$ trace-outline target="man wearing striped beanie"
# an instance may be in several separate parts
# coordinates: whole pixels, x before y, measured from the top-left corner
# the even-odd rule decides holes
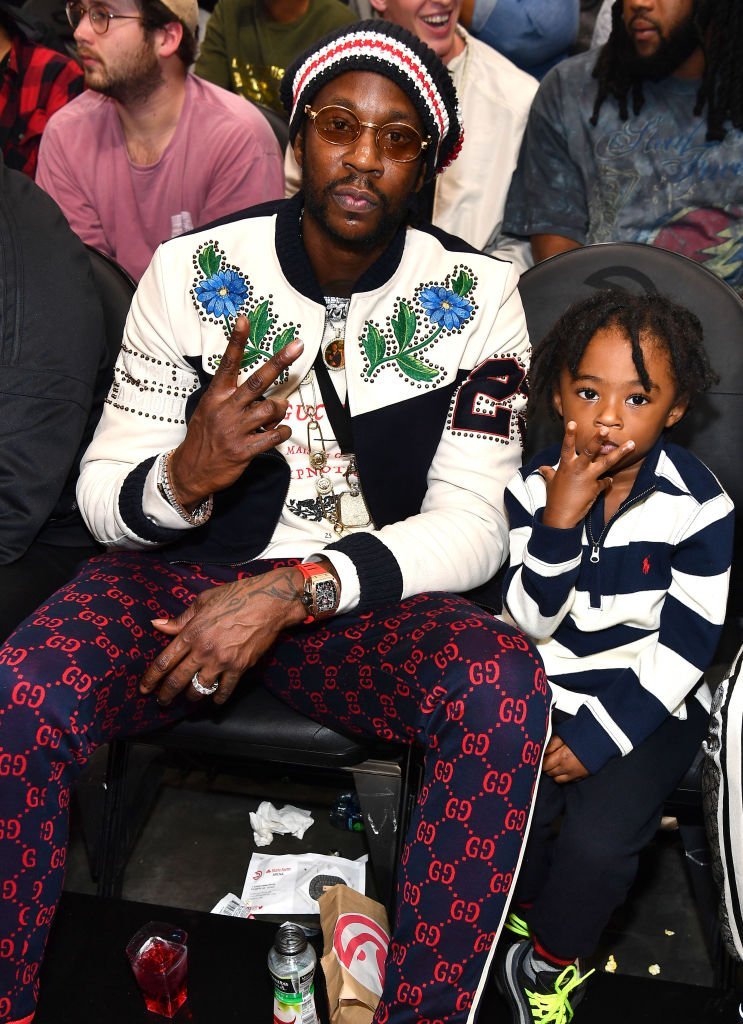
[[[519,464],[529,345],[514,269],[435,229],[408,229],[407,214],[416,189],[455,158],[462,138],[456,96],[445,67],[427,46],[401,28],[365,22],[325,38],[287,72],[284,94],[304,188],[295,198],[258,207],[160,246],[135,295],[113,386],[98,431],[83,460],[77,500],[93,534],[113,550],[88,566],[10,639],[14,657],[0,658],[0,743],[9,764],[23,757],[23,774],[4,781],[4,800],[24,809],[11,842],[0,837],[0,873],[14,879],[14,900],[0,901],[0,928],[11,953],[0,961],[7,1022],[31,1021],[36,970],[60,887],[67,801],[60,795],[97,744],[180,720],[206,699],[222,705],[236,692],[260,685],[318,722],[363,736],[419,747],[425,754],[422,788],[402,850],[395,921],[376,1021],[409,1024],[426,1019],[461,1024],[474,1016],[524,840],[548,719],[547,685],[538,657],[524,637],[464,596],[490,581],[506,558],[505,486]],[[26,683],[44,682],[44,707],[12,702],[19,663]],[[33,739],[46,722],[86,740],[42,747]],[[105,644],[91,634],[90,611],[105,625]],[[43,808],[32,809],[30,786],[49,792]],[[73,671],[91,682],[86,688],[61,685]],[[51,620],[60,639],[51,647],[41,634]],[[33,899],[48,909],[43,915],[24,912]]]

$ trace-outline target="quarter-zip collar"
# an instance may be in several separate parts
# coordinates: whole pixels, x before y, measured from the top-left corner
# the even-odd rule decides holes
[[[589,581],[590,605],[596,608],[601,606],[601,588],[600,571],[601,549],[607,535],[613,523],[631,507],[644,499],[658,487],[657,467],[659,459],[665,447],[665,439],[662,435],[644,459],[629,495],[619,506],[609,520],[605,523],[605,493],[601,494],[592,507],[584,520],[587,541],[590,549],[588,573]]]
[[[619,506],[608,522],[605,522],[605,493],[600,494],[586,517],[589,540],[601,538],[608,530],[612,522],[628,508],[646,495],[656,489],[658,481],[656,472],[659,458],[665,446],[662,436],[645,457],[629,494]],[[591,560],[596,561],[592,556]]]

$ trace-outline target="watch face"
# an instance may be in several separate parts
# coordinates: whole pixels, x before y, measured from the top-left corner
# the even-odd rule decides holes
[[[317,610],[317,614],[333,611],[336,605],[337,597],[337,589],[335,580],[331,578],[330,580],[321,580],[315,583],[315,605]]]

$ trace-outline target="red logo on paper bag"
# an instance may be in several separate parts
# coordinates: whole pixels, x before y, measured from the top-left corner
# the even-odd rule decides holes
[[[381,996],[385,973],[384,966],[388,948],[389,938],[383,928],[368,916],[356,913],[348,913],[339,915],[334,932],[334,950],[340,963],[357,981],[374,994]]]

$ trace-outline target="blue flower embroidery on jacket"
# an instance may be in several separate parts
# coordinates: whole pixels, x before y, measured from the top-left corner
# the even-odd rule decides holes
[[[285,325],[279,330],[274,329],[277,319],[272,313],[270,299],[265,299],[256,303],[252,294],[254,290],[248,277],[235,266],[228,265],[224,254],[214,242],[206,242],[199,247],[194,255],[194,265],[198,272],[191,290],[193,300],[200,317],[208,322],[220,325],[225,336],[230,338],[237,318],[243,314],[249,321],[249,330],[241,363],[241,370],[265,361],[288,344],[296,336],[297,328],[294,324]],[[208,364],[213,371],[219,365],[220,355],[209,355]],[[285,369],[282,379],[288,374]]]
[[[195,287],[195,291],[198,299],[208,313],[220,317],[226,314],[231,317],[236,317],[249,292],[248,286],[243,276],[234,270],[227,269],[217,272]]]
[[[477,304],[465,297],[472,293],[477,279],[468,268],[460,266],[441,283],[428,282],[417,289],[412,299],[397,299],[395,315],[387,319],[392,331],[392,338],[384,328],[371,321],[365,321],[366,332],[362,344],[367,363],[365,374],[370,379],[376,376],[386,364],[394,364],[400,375],[425,386],[432,385],[442,373],[442,369],[430,360],[430,349],[442,332],[451,333],[459,332],[476,314]]]
[[[420,294],[419,299],[430,321],[435,324],[442,323],[445,329],[450,330],[457,328],[471,316],[473,307],[465,298],[446,288],[439,286],[434,286],[423,289]]]

